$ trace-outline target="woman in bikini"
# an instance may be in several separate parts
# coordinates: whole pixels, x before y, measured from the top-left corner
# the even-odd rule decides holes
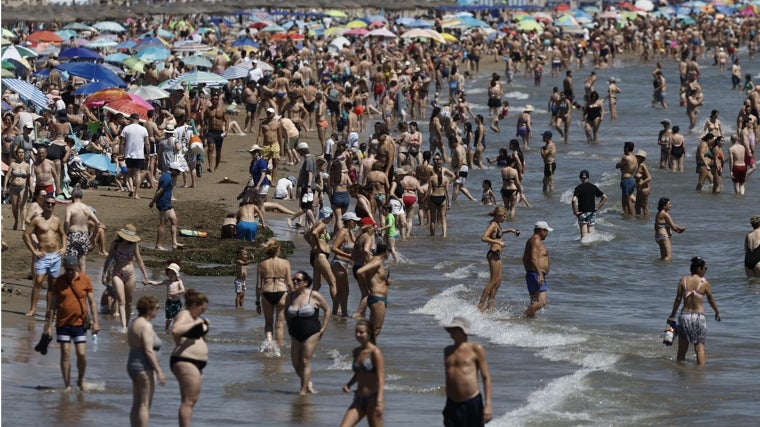
[[[417,122],[411,121],[408,126],[409,130],[409,146],[408,163],[410,167],[414,169],[418,165],[422,163],[421,147],[422,139],[422,135],[419,131]]]
[[[334,257],[330,264],[331,270],[335,278],[336,288],[336,294],[333,305],[332,315],[346,317],[348,316],[347,305],[349,290],[349,277],[350,267],[352,263],[351,255],[355,242],[355,238],[353,231],[360,219],[357,215],[352,212],[347,212],[343,216],[344,227],[338,229],[334,236],[333,242],[331,247]]]
[[[615,78],[610,78],[609,81],[607,99],[608,97],[608,104],[610,112],[610,119],[613,121],[618,119],[617,111],[617,95],[623,91],[617,86]]]
[[[433,174],[430,178],[428,187],[426,197],[430,211],[429,225],[430,235],[434,237],[435,233],[436,224],[440,223],[443,237],[447,236],[447,222],[446,215],[448,207],[450,179],[442,165],[442,159],[440,155],[436,155],[433,159],[434,163],[434,169]]]
[[[343,388],[344,393],[350,393],[351,385],[358,384],[352,403],[346,412],[340,425],[342,427],[351,427],[356,425],[366,416],[370,427],[383,427],[382,417],[384,408],[384,360],[381,351],[375,344],[375,338],[373,328],[368,320],[362,318],[357,321],[355,328],[355,337],[359,345],[352,352],[354,360],[352,364],[353,375]]]
[[[712,110],[710,116],[705,122],[702,133],[703,135],[709,133],[716,137],[723,136],[722,122],[719,118],[719,110]]]
[[[209,324],[207,319],[201,317],[208,306],[209,301],[206,295],[193,289],[188,289],[185,295],[185,307],[177,316],[171,332],[175,343],[175,347],[170,358],[170,367],[178,382],[181,396],[181,403],[178,416],[180,426],[190,426],[194,406],[198,400],[203,381],[202,372],[208,361],[208,348],[204,337],[209,332]]]
[[[683,306],[678,321],[678,342],[677,361],[684,361],[690,343],[694,345],[698,366],[704,366],[706,362],[705,348],[706,334],[706,321],[704,313],[703,301],[705,297],[713,310],[715,320],[720,322],[721,318],[717,305],[711,292],[710,284],[704,277],[707,270],[706,262],[701,257],[692,257],[690,267],[690,274],[682,277],[679,282],[677,292],[671,313],[667,320],[668,325],[673,322],[677,311],[683,301]]]
[[[323,207],[319,212],[319,221],[316,221],[313,226],[305,231],[304,238],[309,244],[311,248],[310,257],[310,263],[313,268],[314,282],[314,290],[319,291],[321,284],[321,280],[323,276],[328,283],[330,295],[334,306],[337,292],[336,281],[331,269],[329,260],[331,236],[327,229],[327,225],[331,222],[334,215],[332,209],[328,207]]]
[[[288,324],[288,330],[291,337],[291,357],[293,366],[300,379],[300,394],[303,395],[315,393],[311,378],[310,362],[316,346],[323,335],[328,325],[330,317],[330,308],[322,295],[311,289],[312,281],[311,277],[304,271],[299,271],[294,274],[292,280],[295,291],[288,294],[286,316]],[[322,321],[318,320],[320,308],[324,313]]]
[[[258,265],[257,274],[256,297],[256,309],[258,314],[264,313],[266,339],[263,350],[271,350],[278,355],[283,344],[285,319],[284,312],[286,307],[285,298],[287,292],[294,288],[290,280],[291,274],[291,265],[289,260],[280,257],[281,243],[271,238],[264,247],[264,252],[268,257]],[[273,334],[277,347],[272,347]]]
[[[343,162],[337,158],[330,164],[329,173],[329,182],[328,191],[330,195],[330,204],[335,213],[336,223],[333,232],[335,233],[344,226],[342,219],[343,214],[347,212],[350,205],[351,197],[348,188],[351,184],[351,180],[348,174],[348,169],[344,167],[345,157],[342,153],[338,156],[343,158]]]
[[[648,198],[651,192],[651,186],[650,184],[652,176],[645,162],[646,158],[646,151],[640,150],[635,154],[638,164],[634,174],[636,189],[635,211],[636,215],[648,215]]]
[[[501,169],[502,185],[500,192],[506,211],[506,219],[508,220],[514,217],[518,199],[519,201],[518,195],[523,192],[521,182],[518,171],[515,167],[516,163],[516,159],[515,156],[510,156],[507,161],[507,165]]]
[[[520,231],[512,228],[505,230],[502,229],[501,225],[507,218],[507,209],[502,206],[497,206],[492,213],[493,217],[480,240],[489,244],[489,249],[486,256],[489,266],[490,276],[489,280],[482,293],[478,306],[478,311],[492,310],[494,303],[496,294],[501,284],[502,278],[502,265],[501,254],[504,247],[504,243],[502,239],[503,234],[511,232],[516,236],[520,236]]]
[[[20,218],[22,222],[20,229],[25,230],[25,225],[23,222],[25,215],[30,179],[30,167],[29,163],[25,161],[25,152],[24,148],[20,146],[16,148],[13,159],[10,163],[8,173],[9,177],[6,178],[5,183],[4,193],[9,194],[11,203],[14,221],[13,230],[17,230]]]
[[[132,260],[136,260],[143,277],[143,285],[149,284],[147,271],[141,256],[138,243],[141,239],[136,233],[136,229],[132,224],[128,224],[123,228],[117,231],[117,237],[112,243],[103,265],[102,284],[113,287],[113,295],[118,303],[118,313],[122,328],[125,332],[131,311],[131,306],[136,282],[135,269]],[[108,268],[113,260],[113,268]]]
[[[655,230],[655,238],[660,250],[661,260],[666,261],[670,261],[672,257],[670,238],[672,235],[672,231],[679,233],[685,232],[686,227],[677,226],[668,212],[673,208],[669,198],[659,198],[658,205],[658,212],[655,218],[654,228]]]

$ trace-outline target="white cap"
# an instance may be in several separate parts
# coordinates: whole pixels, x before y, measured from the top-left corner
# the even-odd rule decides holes
[[[539,221],[535,223],[534,228],[535,229],[544,229],[551,232],[552,231],[554,231],[554,229],[549,226],[547,222],[543,221]]]
[[[462,329],[465,334],[469,334],[470,321],[464,317],[460,316],[456,316],[448,323],[443,325],[445,329],[458,328]]]
[[[274,108],[270,107],[265,110],[268,113],[275,113],[275,112]]]

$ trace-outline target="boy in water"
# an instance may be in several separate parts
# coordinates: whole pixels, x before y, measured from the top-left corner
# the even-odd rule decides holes
[[[165,271],[167,279],[160,281],[150,281],[147,283],[153,286],[162,285],[166,286],[167,295],[165,305],[165,315],[166,319],[165,330],[169,332],[172,321],[182,309],[183,304],[181,298],[185,292],[185,288],[182,281],[179,277],[180,267],[175,263],[171,263],[166,267]]]
[[[242,247],[238,249],[236,264],[236,277],[234,282],[236,295],[235,302],[235,308],[242,308],[247,284],[246,285],[247,275],[247,265],[251,264],[253,261],[248,258],[248,253],[246,249]]]

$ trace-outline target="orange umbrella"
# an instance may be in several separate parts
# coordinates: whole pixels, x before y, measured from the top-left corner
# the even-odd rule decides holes
[[[55,33],[51,31],[37,31],[29,35],[27,39],[31,41],[41,42],[56,43],[60,43],[64,41],[60,36]]]
[[[295,33],[278,33],[271,36],[271,40],[276,40],[274,41],[290,39],[293,40],[304,40],[305,36],[303,34]]]
[[[97,107],[102,106],[108,103],[113,101],[122,99],[131,100],[129,93],[121,89],[111,88],[113,89],[107,89],[96,92],[87,97],[84,102],[88,107]]]

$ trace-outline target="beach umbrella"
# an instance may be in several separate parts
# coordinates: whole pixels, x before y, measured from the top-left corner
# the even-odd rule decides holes
[[[533,19],[540,22],[547,23],[551,23],[555,20],[554,19],[551,14],[544,12],[536,12],[532,14]]]
[[[368,26],[368,23],[358,19],[356,19],[349,22],[344,25],[347,28],[351,29],[360,28],[364,28]]]
[[[349,30],[350,29],[341,26],[337,26],[335,27],[331,27],[323,31],[323,35],[328,36],[332,36],[341,35]]]
[[[229,82],[223,77],[213,73],[201,71],[196,71],[192,72],[186,73],[175,78],[162,83],[158,86],[164,89],[170,89],[187,85],[194,86],[201,84],[205,84],[208,86],[220,86],[225,85]]]
[[[77,22],[66,24],[63,28],[67,30],[81,31],[85,31],[98,32],[95,28],[85,24]]]
[[[110,158],[107,154],[99,153],[85,153],[77,155],[84,166],[107,173],[116,174],[116,163],[112,163]]]
[[[634,5],[636,9],[642,10],[648,12],[652,11],[654,8],[654,4],[649,0],[637,0]]]
[[[12,42],[9,40],[5,38],[1,38],[3,39],[0,39],[0,45],[4,46],[11,45],[12,45]]]
[[[245,38],[240,38],[233,42],[232,45],[234,47],[241,47],[248,46],[256,48],[259,48],[259,43],[256,42],[247,37]]]
[[[169,92],[156,86],[148,85],[150,86],[141,86],[128,92],[131,94],[136,95],[143,99],[148,100],[156,100],[169,98],[170,94]],[[246,73],[247,76],[247,70]]]
[[[598,18],[603,19],[616,19],[620,16],[618,12],[614,11],[604,11],[598,15]]]
[[[6,28],[2,28],[2,37],[10,39],[14,39],[18,38],[18,35],[17,35],[12,31]]]
[[[140,51],[134,56],[137,58],[142,60],[146,62],[161,61],[165,60],[171,53],[171,51],[164,47],[149,47]]]
[[[462,16],[458,18],[460,22],[458,26],[465,28],[490,28],[489,24],[482,20],[471,16]]]
[[[432,28],[433,24],[429,21],[422,19],[416,19],[411,21],[404,25],[405,27],[410,28]]]
[[[87,62],[74,62],[61,64],[56,67],[67,72],[71,75],[78,76],[90,80],[102,81],[113,84],[118,87],[125,87],[126,85],[117,74],[112,71],[102,64],[99,64]]]
[[[179,52],[206,51],[211,50],[214,48],[205,44],[195,42],[191,40],[184,40],[182,41],[175,42],[173,46],[173,50]]]
[[[31,102],[36,106],[43,110],[48,109],[48,103],[49,101],[46,95],[37,87],[25,81],[12,78],[5,78],[1,80],[3,87],[11,90],[19,95],[23,100]]]
[[[19,59],[22,58],[35,58],[39,55],[33,50],[28,48],[21,45],[17,45],[13,46],[9,46],[2,49],[3,58],[6,58],[5,53],[8,52],[12,55],[11,58],[16,58],[17,55]]]
[[[111,39],[105,38],[98,38],[84,45],[87,48],[99,48],[114,47],[119,43]]]
[[[128,93],[122,89],[116,88],[110,88],[102,90],[93,93],[84,100],[84,104],[90,107],[94,107],[101,106],[110,102],[118,100],[131,100]]]
[[[393,38],[397,38],[398,36],[383,26],[382,28],[372,30],[365,35],[368,37],[376,37]]]
[[[249,68],[241,66],[232,66],[223,71],[222,75],[225,79],[230,80],[239,79],[247,77],[249,70]]]
[[[365,28],[354,28],[344,33],[345,35],[358,36],[363,36],[369,33],[369,32],[370,31]]]
[[[93,25],[93,27],[102,32],[121,33],[125,32],[127,29],[120,24],[116,22],[110,21],[102,21]]]
[[[530,19],[526,19],[521,21],[517,24],[517,29],[521,31],[540,31],[543,29],[542,25],[538,22],[534,20]]]
[[[563,27],[570,27],[579,26],[578,22],[577,21],[573,16],[569,15],[564,15],[560,17],[554,22],[555,27],[556,26]]]
[[[147,109],[147,110],[151,110],[154,109],[153,105],[145,99],[134,93],[128,93],[129,98],[133,103],[141,106]],[[114,102],[118,102],[116,101],[112,101],[112,103]],[[120,101],[122,100],[117,100]]]
[[[332,9],[325,12],[325,15],[335,18],[348,18],[348,14],[341,10]]]
[[[160,47],[164,48],[169,46],[169,43],[162,39],[157,37],[147,36],[149,37],[144,37],[138,40],[138,44],[136,47],[137,50],[141,50],[150,47]]]
[[[305,38],[306,37],[302,34],[298,33],[277,33],[272,36],[271,39],[276,41],[281,40],[288,40],[286,39],[295,40],[304,40]]]
[[[49,31],[37,31],[30,34],[27,38],[27,40],[36,42],[59,43],[63,42],[62,38],[53,32]]]
[[[567,3],[560,3],[555,6],[554,10],[558,12],[565,12],[569,10],[570,10],[570,5]]]
[[[434,30],[425,29],[417,28],[407,31],[400,36],[401,38],[412,39],[421,38],[428,39],[432,39],[440,43],[446,43],[446,42],[442,35]]]
[[[104,61],[111,63],[117,64],[121,64],[126,59],[130,57],[129,55],[119,52],[118,53],[114,53],[109,55],[104,58]]]
[[[0,77],[2,77],[4,79],[10,78],[14,78],[16,77],[15,72],[9,69],[3,68],[0,71]]]
[[[139,58],[133,57],[128,57],[123,60],[122,63],[125,67],[131,70],[136,72],[143,73],[144,71],[144,66],[148,64]]]
[[[330,45],[338,49],[342,49],[344,46],[348,46],[353,45],[351,41],[345,37],[341,36],[334,38],[330,43]]]
[[[192,56],[184,57],[181,59],[186,65],[204,68],[212,68],[212,63],[206,57],[199,55],[194,55]]]
[[[90,95],[103,90],[109,89],[115,87],[109,83],[94,81],[83,85],[76,89],[73,93],[75,95]]]
[[[148,120],[147,112],[153,110],[153,107],[147,108],[145,105],[135,102],[131,99],[120,99],[108,103],[102,108],[105,110],[114,113],[120,113],[126,116],[136,113],[138,114],[141,120]]]
[[[59,58],[65,58],[77,60],[95,60],[104,58],[99,53],[89,49],[80,47],[72,47],[74,48],[63,49],[59,54]]]
[[[117,44],[117,45],[113,47],[116,49],[131,49],[137,46],[137,42],[133,40],[128,40]]]
[[[67,41],[72,38],[77,38],[77,34],[78,35],[75,31],[71,30],[60,30],[55,32],[55,34],[56,34],[64,40]]]
[[[445,33],[440,33],[443,38],[446,42],[450,42],[455,43],[459,42],[459,39],[455,36],[453,34],[447,33],[443,32]]]
[[[591,6],[585,6],[581,9],[584,11],[590,14],[595,14],[600,12],[601,11],[598,6],[593,6],[589,5]]]
[[[259,31],[266,33],[279,33],[286,32],[286,29],[278,25],[269,25],[264,27]]]
[[[679,18],[679,22],[685,25],[694,25],[696,24],[696,20],[693,18],[689,16],[682,16],[680,17]]]

